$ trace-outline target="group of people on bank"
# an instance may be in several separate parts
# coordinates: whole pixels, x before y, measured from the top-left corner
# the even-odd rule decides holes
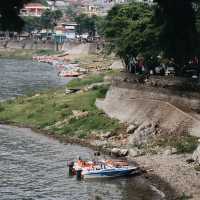
[[[189,77],[194,78],[199,78],[200,76],[200,65],[198,57],[196,56],[188,61],[184,66],[180,68],[178,64],[177,65],[174,58],[166,59],[162,59],[160,56],[154,57],[153,56],[146,60],[141,56],[142,57],[137,57],[130,60],[127,67],[127,70],[132,73],[137,74],[159,75],[164,76],[171,75],[175,76],[179,74]]]

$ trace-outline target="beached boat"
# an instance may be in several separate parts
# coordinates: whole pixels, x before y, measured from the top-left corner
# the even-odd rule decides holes
[[[62,70],[64,71],[61,71],[59,75],[62,77],[77,77],[81,75],[79,72],[72,71],[68,71]]]
[[[136,167],[122,167],[118,168],[114,167],[109,167],[111,168],[106,167],[105,169],[101,169],[87,170],[83,170],[82,173],[83,178],[111,178],[123,176],[126,176],[136,173],[136,170],[138,170],[139,169]],[[138,173],[138,171],[137,172]]]
[[[73,167],[71,164],[71,168],[73,172],[72,174],[77,175],[85,179],[92,178],[111,178],[123,176],[127,176],[135,174],[139,172],[139,168],[134,166],[129,166],[127,162],[123,161],[104,160],[102,161],[91,161],[87,162],[82,160],[78,160],[77,162],[73,163]]]

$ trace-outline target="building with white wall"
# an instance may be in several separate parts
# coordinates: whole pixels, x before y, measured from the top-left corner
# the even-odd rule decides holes
[[[24,16],[29,16],[40,17],[46,9],[50,9],[50,7],[44,6],[42,4],[38,3],[28,3],[30,4],[26,4],[22,10],[21,8],[21,15]]]

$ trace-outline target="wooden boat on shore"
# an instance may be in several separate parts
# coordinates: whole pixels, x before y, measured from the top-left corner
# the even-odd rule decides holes
[[[59,75],[59,76],[64,77],[77,77],[81,75],[79,72],[73,71],[68,71],[62,70]]]

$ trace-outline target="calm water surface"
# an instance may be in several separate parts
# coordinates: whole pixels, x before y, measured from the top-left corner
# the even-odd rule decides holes
[[[96,180],[90,181],[77,181],[73,178],[67,177],[67,161],[75,158],[79,155],[84,158],[88,159],[93,156],[92,150],[77,145],[63,144],[55,140],[33,132],[29,129],[19,128],[4,125],[0,125],[0,200],[76,200],[98,200],[102,199],[109,200],[159,200],[163,198],[150,186],[145,183],[145,180],[139,177],[123,178],[100,181]],[[65,84],[68,80],[62,80],[57,77],[55,69],[49,65],[39,64],[28,61],[0,60],[0,98],[1,100],[23,94],[28,91],[45,89],[49,87],[55,87]]]
[[[68,82],[69,79],[63,78],[57,76],[57,72],[54,66],[47,64],[34,62],[32,61],[14,60],[0,59],[0,100],[7,98],[14,97],[18,95],[22,95],[25,93],[41,90],[52,87],[57,87],[63,85]]]

